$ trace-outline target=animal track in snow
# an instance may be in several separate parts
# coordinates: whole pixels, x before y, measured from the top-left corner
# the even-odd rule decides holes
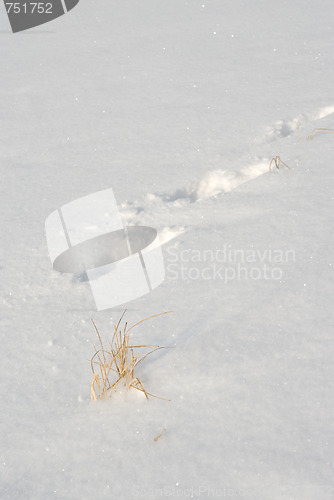
[[[274,141],[278,139],[287,137],[293,134],[298,128],[307,123],[321,119],[326,117],[333,113],[334,113],[334,106],[326,106],[328,107],[323,107],[312,113],[301,114],[291,119],[284,120],[280,120],[276,121],[273,125],[268,127],[266,133],[264,137],[264,142],[270,142]],[[263,138],[256,142],[263,142]]]
[[[167,243],[169,241],[184,233],[187,229],[183,226],[176,227],[176,226],[172,227],[168,227],[168,226],[163,228],[163,229],[159,231],[159,239],[161,244]]]
[[[175,207],[183,207],[191,203],[199,202],[208,198],[220,195],[231,191],[240,185],[253,179],[269,171],[269,157],[255,164],[240,170],[240,172],[233,172],[221,169],[209,170],[198,182],[192,183],[191,187],[186,187],[177,190],[172,194],[163,193],[161,194],[147,194],[144,200],[140,202],[128,203],[124,203],[120,205],[120,212],[125,223],[131,221],[138,220],[138,216],[143,212],[143,216],[149,210],[153,211],[159,207],[169,205]]]
[[[230,192],[245,183],[252,180],[269,171],[270,157],[260,159],[252,165],[242,168],[238,171],[232,171],[224,169],[215,169],[207,171],[198,181],[194,181],[189,186],[180,188],[173,193],[149,193],[139,202],[125,203],[120,206],[121,215],[126,223],[139,224],[149,220],[150,224],[159,223],[152,220],[157,213],[164,214],[164,222],[169,224],[169,219],[173,222],[177,219],[181,223],[186,220],[187,211],[192,203],[199,203],[211,197]],[[301,126],[322,119],[334,113],[334,106],[321,107],[315,113],[301,114],[294,118],[286,120],[280,120],[267,129],[267,133],[260,140],[254,141],[258,148],[275,140],[286,138],[293,134]],[[168,225],[158,232],[163,244],[186,231],[186,226]],[[172,210],[166,211],[167,206]],[[273,151],[273,155],[277,153]]]
[[[166,194],[158,195],[148,195],[152,198],[159,199],[164,202],[176,204],[197,202],[217,195],[231,191],[240,185],[259,176],[268,171],[269,159],[265,159],[258,163],[243,169],[239,172],[233,172],[221,169],[216,169],[208,171],[197,183],[193,183],[189,188],[178,189],[174,194],[170,195]]]

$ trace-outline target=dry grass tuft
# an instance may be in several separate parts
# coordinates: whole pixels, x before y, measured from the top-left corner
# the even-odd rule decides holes
[[[166,429],[164,428],[159,435],[156,436],[153,440],[156,442],[164,433],[165,431],[166,433]]]
[[[139,378],[134,375],[134,369],[152,353],[160,349],[166,348],[165,346],[161,347],[157,345],[130,345],[130,331],[135,327],[141,323],[155,317],[170,313],[171,311],[161,313],[144,319],[129,328],[126,321],[123,328],[121,323],[126,311],[124,311],[114,329],[112,340],[108,349],[105,348],[98,330],[94,321],[92,321],[99,339],[99,350],[94,345],[95,353],[90,361],[93,374],[91,385],[91,399],[96,400],[99,398],[108,400],[110,394],[112,390],[116,391],[121,381],[128,389],[133,388],[143,392],[146,398],[149,396],[156,397],[145,390]],[[142,349],[154,348],[142,355],[139,353],[135,354],[133,349]]]
[[[333,129],[323,128],[316,128],[307,136],[307,140],[311,140],[314,135],[321,134],[334,134],[334,130]]]
[[[287,164],[283,162],[279,156],[275,156],[277,157],[273,157],[270,163],[269,167],[269,171],[272,171],[272,167],[273,163],[275,165],[278,170],[281,163],[282,164],[288,168],[289,170],[290,168]]]

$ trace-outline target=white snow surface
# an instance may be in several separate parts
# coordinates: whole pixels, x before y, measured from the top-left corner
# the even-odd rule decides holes
[[[0,500],[176,498],[249,498],[269,500],[329,500],[334,498],[333,380],[333,318],[334,54],[334,2],[215,0],[81,1],[70,13],[40,27],[12,35],[3,7],[0,17],[1,53],[1,188],[0,318],[1,338],[1,421]],[[71,274],[61,274],[52,269],[45,240],[44,221],[54,210],[77,198],[112,187],[124,222],[130,225],[150,225],[160,232],[167,275],[161,287],[117,309],[96,312],[88,283]],[[133,342],[175,346],[152,354],[136,370],[147,391],[170,400],[147,399],[135,390],[113,394],[109,401],[90,401],[91,359],[97,338],[90,318],[95,321],[104,339],[109,337],[124,308],[129,324],[170,309],[175,312],[144,322],[133,330]],[[285,164],[269,169],[270,160],[277,155]],[[318,128],[328,129],[306,137]]]

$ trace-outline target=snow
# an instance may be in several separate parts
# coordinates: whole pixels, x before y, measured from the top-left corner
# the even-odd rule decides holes
[[[334,134],[321,132],[306,139],[316,128],[334,129],[334,42],[332,2],[273,2],[161,0],[98,2],[81,2],[70,13],[38,28],[13,35],[3,8],[0,19],[2,75],[1,84],[1,188],[0,320],[2,349],[0,499],[181,498],[214,498],[239,497],[269,500],[333,499],[333,266]],[[53,271],[46,246],[44,223],[49,214],[73,200],[112,187],[123,220],[129,225],[147,225],[157,229],[163,244],[166,272],[165,282],[152,292],[121,307],[97,313],[88,283],[76,276]],[[90,401],[91,359],[96,339],[92,317],[106,340],[125,307],[128,324],[169,309],[175,312],[143,323],[132,331],[135,342],[175,347],[155,352],[138,367],[136,374],[150,393],[172,400],[148,399],[135,390],[113,395],[110,401]],[[289,166],[269,169],[270,160],[278,155]]]

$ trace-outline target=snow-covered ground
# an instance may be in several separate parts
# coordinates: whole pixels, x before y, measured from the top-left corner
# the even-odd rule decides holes
[[[332,2],[215,0],[82,1],[68,14],[42,27],[12,35],[4,8],[0,11],[1,61],[1,251],[0,258],[1,316],[1,422],[0,499],[16,500],[128,498],[249,498],[269,500],[329,500],[334,498],[333,455],[333,272],[334,134],[324,131],[307,138],[316,127],[334,130],[334,10]],[[69,274],[59,274],[51,268],[43,224],[49,213],[73,199],[112,187],[122,215],[127,224],[149,225],[160,230],[167,277],[157,290],[115,310],[96,311],[88,284]],[[134,342],[176,346],[152,354],[136,370],[147,391],[172,400],[148,399],[135,390],[113,395],[110,401],[90,402],[91,358],[96,337],[91,317],[106,340],[125,307],[129,324],[169,309],[175,312],[143,323],[133,330]],[[278,155],[286,165],[269,172],[270,159]]]

